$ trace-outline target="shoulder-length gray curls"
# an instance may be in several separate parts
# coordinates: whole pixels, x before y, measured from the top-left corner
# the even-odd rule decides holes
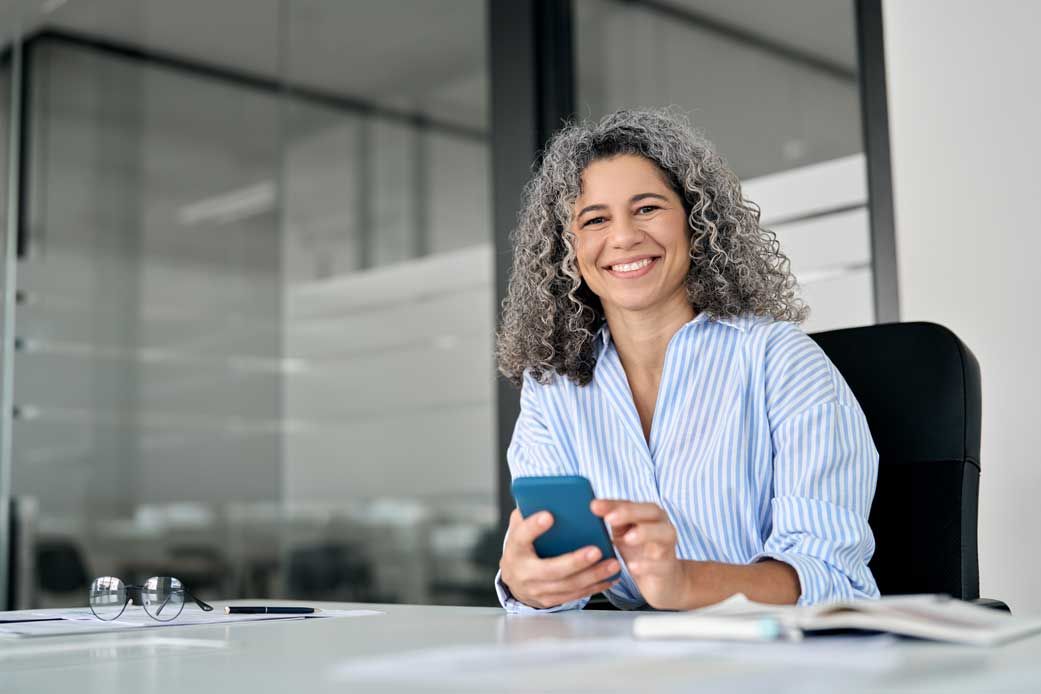
[[[677,109],[618,111],[595,123],[568,124],[552,138],[544,151],[540,168],[524,189],[518,225],[512,233],[514,260],[497,341],[498,370],[518,387],[526,370],[542,383],[559,374],[583,386],[591,381],[596,361],[594,338],[605,318],[599,300],[582,281],[576,262],[572,225],[575,202],[580,194],[581,174],[591,162],[623,154],[638,154],[655,163],[683,202],[689,223],[691,268],[685,283],[692,306],[717,318],[747,313],[794,321],[803,321],[808,311],[796,294],[797,285],[773,232],[760,228],[758,206],[743,199],[739,180],[710,144]]]

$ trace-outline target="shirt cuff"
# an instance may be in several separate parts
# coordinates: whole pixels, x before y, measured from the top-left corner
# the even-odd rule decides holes
[[[501,581],[501,569],[495,577],[495,588],[500,604],[510,614],[530,614],[549,613],[582,609],[589,601],[588,597],[564,603],[560,605],[548,608],[535,608],[518,601],[511,595],[507,586]]]
[[[749,563],[754,563],[764,559],[773,559],[788,564],[796,571],[800,584],[800,596],[796,604],[800,606],[804,606],[841,600],[865,598],[877,598],[878,594],[856,590],[848,578],[837,569],[828,565],[825,561],[808,555],[796,552],[778,552],[764,551],[753,557]]]

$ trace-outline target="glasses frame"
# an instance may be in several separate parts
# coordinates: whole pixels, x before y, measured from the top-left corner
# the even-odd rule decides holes
[[[100,576],[94,578],[88,588],[88,604],[95,617],[102,621],[115,621],[124,613],[127,605],[132,604],[144,607],[142,592],[148,587],[144,585],[129,585],[119,577],[113,576]],[[119,611],[115,616],[108,618],[101,617],[95,609],[91,596],[93,586],[100,578],[114,578],[122,583],[126,595],[126,599]],[[185,597],[189,598],[202,610],[206,612],[213,611],[213,607],[194,595],[184,584],[180,579],[170,576],[152,576],[144,582],[148,583],[151,579],[172,579],[180,583],[181,588],[171,592],[182,592]],[[156,621],[163,623],[175,620],[183,610],[186,601],[182,600],[177,614],[167,620],[161,619],[145,609],[145,613]],[[157,613],[161,611],[166,603],[158,608]]]

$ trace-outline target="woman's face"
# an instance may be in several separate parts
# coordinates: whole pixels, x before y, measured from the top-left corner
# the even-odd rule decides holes
[[[690,263],[686,213],[679,197],[666,182],[663,173],[654,163],[638,155],[620,155],[591,163],[582,173],[582,191],[576,202],[574,227],[578,266],[583,280],[600,299],[607,314],[618,311],[641,311],[666,307],[670,302],[687,301],[684,286]]]

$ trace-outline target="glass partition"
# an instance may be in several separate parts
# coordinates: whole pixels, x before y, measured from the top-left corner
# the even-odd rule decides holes
[[[21,64],[21,45],[22,3],[12,3],[0,7],[0,610],[15,597],[17,590],[8,557],[16,555],[11,537],[11,496],[10,492],[13,358],[14,345],[13,324],[15,300],[15,263],[17,239],[16,223],[17,208],[10,203],[18,197],[16,186],[18,161],[15,156],[18,148],[19,83],[17,77]]]
[[[494,332],[484,2],[462,1],[450,16],[422,0],[356,4],[326,1],[138,3],[127,0],[76,0],[54,8],[26,43],[30,94],[26,217],[17,265],[11,489],[32,510],[31,589],[25,605],[83,604],[88,578],[107,573],[135,582],[150,575],[175,575],[204,599],[239,596],[468,604],[495,603],[491,583],[497,562],[492,341]]]
[[[705,132],[745,184],[745,195],[761,205],[763,225],[776,231],[812,310],[804,327],[810,331],[874,323],[866,182],[860,114],[853,3],[818,0],[796,3],[763,3],[756,0],[673,0],[655,3],[586,0],[575,4],[579,116],[596,118],[620,108],[676,105],[689,114],[694,125]]]

